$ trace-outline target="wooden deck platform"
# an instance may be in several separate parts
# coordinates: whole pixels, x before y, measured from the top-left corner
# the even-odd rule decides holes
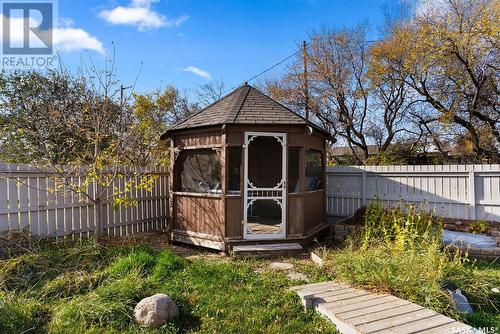
[[[308,309],[315,308],[318,312],[332,321],[340,332],[344,334],[367,334],[371,333],[382,334],[405,334],[416,333],[421,334],[484,333],[478,330],[421,306],[387,294],[377,294],[354,288],[346,284],[330,282],[324,282],[292,287],[291,290],[296,292],[302,299],[304,306]]]

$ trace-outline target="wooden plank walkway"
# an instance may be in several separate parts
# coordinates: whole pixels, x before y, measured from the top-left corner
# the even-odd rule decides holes
[[[332,321],[340,332],[344,334],[368,334],[372,333],[381,334],[411,334],[416,333],[421,334],[484,333],[478,330],[421,306],[388,294],[378,294],[355,288],[343,283],[323,282],[292,287],[291,290],[296,292],[301,298],[306,309],[315,308],[318,312]]]

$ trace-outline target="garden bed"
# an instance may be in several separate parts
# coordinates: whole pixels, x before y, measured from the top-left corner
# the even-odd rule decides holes
[[[500,222],[493,221],[473,220],[450,218],[438,218],[443,228],[447,230],[470,233],[487,235],[495,239],[500,248]],[[362,207],[355,212],[353,216],[341,220],[336,223],[332,224],[331,230],[332,238],[339,241],[343,241],[348,237],[363,229],[365,223],[366,207]]]

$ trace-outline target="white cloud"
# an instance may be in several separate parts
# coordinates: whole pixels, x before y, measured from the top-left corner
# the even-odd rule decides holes
[[[98,39],[82,29],[68,27],[70,28],[56,28],[54,31],[54,40],[55,48],[63,52],[67,52],[85,50],[92,50],[102,54],[104,54],[105,50],[102,43]]]
[[[192,73],[198,76],[207,80],[211,80],[212,77],[211,76],[208,72],[193,66],[188,66],[186,67],[181,69],[184,71]]]
[[[178,27],[190,17],[185,15],[174,19],[170,19],[156,11],[151,9],[153,3],[157,2],[159,0],[132,0],[129,6],[119,6],[109,10],[103,10],[99,13],[99,17],[112,24],[117,25],[124,25],[135,26],[140,31],[145,31],[150,29],[154,29],[162,27]]]
[[[58,27],[72,27],[74,25],[74,21],[70,18],[66,17],[59,17],[57,20]]]
[[[160,0],[132,0],[131,5],[133,7],[145,7],[150,8],[152,3],[158,2]]]
[[[54,49],[62,52],[66,52],[86,50],[91,50],[100,53],[104,53],[105,51],[102,43],[98,39],[82,29],[72,27],[73,23],[71,19],[62,19],[60,26],[53,30],[53,41]],[[21,46],[23,43],[23,18],[10,18],[11,36],[11,45],[16,45]],[[34,34],[30,34],[30,46],[43,47],[44,45],[42,41],[37,38]],[[30,18],[31,21],[30,26],[37,26],[39,22]],[[0,35],[3,35],[3,24],[0,23]],[[2,15],[0,17],[0,21],[6,20],[10,20]]]

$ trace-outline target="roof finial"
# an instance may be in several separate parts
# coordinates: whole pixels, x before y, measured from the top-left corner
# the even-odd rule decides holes
[[[246,81],[245,80],[244,85],[248,85],[248,81]]]

